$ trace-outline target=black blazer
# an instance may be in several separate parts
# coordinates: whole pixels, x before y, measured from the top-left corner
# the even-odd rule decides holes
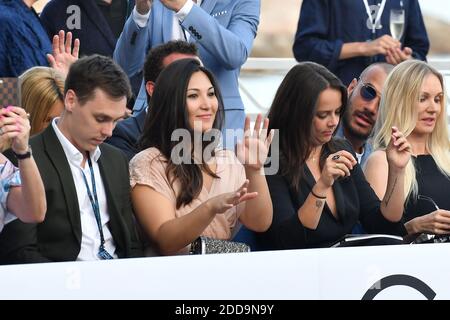
[[[126,154],[129,161],[139,152],[139,147],[138,149],[137,143],[143,131],[145,120],[147,113],[145,109],[134,116],[118,122],[113,132],[112,136],[105,141],[105,142],[114,146],[120,149]]]
[[[77,195],[69,164],[62,147],[51,125],[40,134],[32,138],[30,142],[33,151],[33,155],[38,167],[45,186],[47,205],[46,219],[40,224],[26,224],[16,220],[8,224],[0,235],[0,254],[2,263],[25,263],[55,261],[75,261],[80,251],[82,231]],[[115,243],[117,255],[121,258],[142,256],[142,245],[138,239],[133,217],[133,213],[130,198],[130,189],[128,167],[128,162],[120,151],[106,144],[101,144],[100,148],[102,152],[98,162],[100,171],[105,188],[108,208],[110,216],[109,227]]]
[[[404,235],[403,222],[393,223],[385,219],[380,210],[380,201],[366,180],[361,168],[358,164],[352,169],[350,177],[336,181],[333,186],[336,203],[338,220],[333,215],[326,204],[324,208],[316,230],[309,229],[301,224],[297,214],[298,209],[302,206],[316,182],[306,165],[304,171],[305,178],[301,181],[298,194],[293,190],[285,177],[279,174],[266,177],[273,205],[273,223],[267,232],[256,234],[256,239],[260,248],[265,250],[282,249],[293,249],[327,247],[334,243],[347,234],[351,233],[352,229],[359,220],[368,233],[379,233]],[[344,149],[354,154],[352,149],[346,142],[340,142],[339,149]]]
[[[95,53],[112,57],[117,40],[104,16],[98,7],[95,0],[51,0],[44,8],[40,16],[41,21],[50,39],[61,30],[70,31],[73,33],[73,39],[80,38],[80,56],[95,54]],[[67,8],[73,5],[78,6],[81,15],[80,19],[81,23],[81,29],[68,29],[67,24],[67,20],[74,14],[73,10],[67,13]],[[128,1],[128,14],[134,6],[134,0]],[[124,13],[127,17],[127,12]]]

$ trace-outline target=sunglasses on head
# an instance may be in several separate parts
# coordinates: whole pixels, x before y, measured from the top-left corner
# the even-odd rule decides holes
[[[363,99],[367,101],[371,101],[375,99],[377,96],[377,92],[375,88],[371,85],[369,84],[363,83],[360,90],[360,94]]]

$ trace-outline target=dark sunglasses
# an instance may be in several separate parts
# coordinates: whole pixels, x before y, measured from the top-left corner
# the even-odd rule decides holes
[[[377,92],[375,88],[372,85],[363,83],[360,90],[360,94],[363,99],[367,101],[371,101],[375,99],[377,96]]]

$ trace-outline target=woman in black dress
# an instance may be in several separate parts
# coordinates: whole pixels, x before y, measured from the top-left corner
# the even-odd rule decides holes
[[[396,182],[404,179],[404,169],[410,158],[410,145],[397,128],[391,128],[391,142],[388,146],[387,153],[390,165],[388,187],[388,192],[381,203],[365,179],[364,175],[356,160],[350,144],[333,138],[347,102],[347,91],[338,78],[324,67],[311,62],[303,62],[291,69],[279,87],[269,113],[270,129],[279,129],[279,145],[280,169],[276,175],[266,176],[273,205],[273,223],[267,232],[257,235],[258,245],[265,249],[286,249],[324,247],[329,246],[350,232],[359,219],[368,233],[382,233],[399,234],[401,230],[401,218],[403,214],[403,184]],[[271,158],[275,156],[276,148],[273,144]]]

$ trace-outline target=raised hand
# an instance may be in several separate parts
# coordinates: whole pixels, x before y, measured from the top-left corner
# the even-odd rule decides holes
[[[187,1],[188,0],[161,0],[161,3],[166,7],[169,9],[174,11],[177,12],[184,6]]]
[[[72,33],[68,32],[66,37],[64,30],[60,30],[58,35],[54,35],[52,43],[52,54],[47,54],[47,58],[51,67],[57,70],[66,76],[68,72],[70,67],[74,62],[78,60],[80,43],[79,39],[75,39],[72,49]]]
[[[353,156],[349,151],[341,150],[336,153],[329,155],[326,160],[323,167],[320,179],[325,187],[331,187],[334,183],[334,181],[341,177],[345,177],[350,176],[350,172],[357,163],[356,159]]]
[[[247,169],[260,170],[266,161],[268,152],[274,133],[273,128],[268,135],[269,118],[262,119],[261,114],[258,114],[253,131],[250,130],[250,118],[247,116],[245,120],[244,133],[244,138],[243,142],[238,143],[236,147],[237,151],[237,157],[246,168]],[[263,123],[262,130],[261,127],[262,122]]]
[[[225,193],[210,199],[207,201],[207,205],[211,208],[212,212],[217,213],[223,213],[237,205],[242,202],[253,199],[259,194],[256,192],[248,193],[247,190],[249,183],[248,178],[239,189],[233,192]]]
[[[25,110],[19,107],[14,107],[10,106],[6,108],[0,109],[0,134],[2,138],[7,137],[11,142],[11,147],[14,152],[18,154],[23,154],[28,151],[28,147],[29,135],[31,127]]]
[[[144,15],[148,13],[149,12],[153,1],[151,0],[136,0],[135,3],[137,12],[140,14]]]
[[[389,166],[392,166],[397,169],[404,169],[408,163],[410,159],[411,155],[411,145],[403,135],[403,133],[399,131],[397,127],[392,127],[391,139],[386,149],[386,155]]]

